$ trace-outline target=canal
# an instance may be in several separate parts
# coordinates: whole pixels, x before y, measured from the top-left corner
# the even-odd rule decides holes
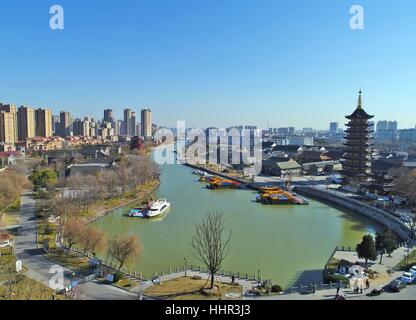
[[[152,221],[126,217],[129,208],[115,210],[95,222],[95,226],[105,231],[109,237],[119,234],[130,234],[139,235],[144,248],[142,257],[131,263],[127,268],[150,276],[155,273],[183,266],[185,257],[189,266],[201,264],[193,257],[188,244],[194,232],[194,226],[209,209],[224,212],[226,223],[232,230],[231,250],[223,266],[227,270],[254,275],[260,270],[260,274],[263,279],[270,278],[276,283],[285,286],[299,280],[304,283],[321,280],[323,266],[334,248],[338,245],[345,246],[355,246],[366,233],[375,233],[379,227],[373,221],[350,212],[345,212],[322,203],[309,199],[309,206],[265,206],[255,202],[255,192],[248,190],[234,190],[214,191],[206,189],[204,184],[200,183],[190,168],[180,165],[162,165],[161,185],[154,196],[166,198],[173,204],[170,210],[161,220]]]

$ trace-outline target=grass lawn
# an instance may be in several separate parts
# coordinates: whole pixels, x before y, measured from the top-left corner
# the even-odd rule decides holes
[[[53,249],[51,252],[47,254],[47,258],[55,262],[72,270],[79,272],[83,272],[88,270],[89,268],[89,259],[84,257],[82,257],[75,253],[71,253],[59,251],[55,251],[54,253]]]
[[[43,247],[44,240],[48,240],[49,242],[49,248],[53,250],[54,249],[56,248],[56,242],[57,226],[54,224],[48,222],[47,219],[38,219],[37,222],[37,240],[40,247]]]
[[[232,293],[242,295],[242,287],[243,286],[217,282],[215,283],[220,289],[216,296],[205,296],[200,293],[200,289],[209,285],[209,281],[205,279],[193,279],[190,277],[182,277],[172,280],[166,281],[159,285],[151,286],[144,291],[144,294],[149,296],[171,300],[203,300],[207,299],[211,300],[226,299],[226,293]]]
[[[8,226],[17,225],[19,222],[19,216],[20,202],[20,198],[14,202],[10,207],[5,210],[4,209],[4,213],[3,217],[5,225]],[[1,217],[1,213],[0,215]]]
[[[6,225],[7,226],[17,225],[19,222],[19,212],[17,211],[6,211],[3,218]]]
[[[332,258],[329,262],[327,266],[328,271],[330,272],[334,272],[338,267],[341,261],[342,260],[340,260],[336,258],[332,257]]]
[[[0,260],[0,300],[51,300],[53,297],[58,300],[64,300],[68,299],[66,296],[57,294],[52,290],[41,283],[35,281],[27,277],[23,274],[16,274],[15,269],[15,264],[16,260],[15,256],[6,250],[2,250]]]
[[[408,269],[414,265],[416,265],[416,250],[412,250],[414,251],[411,251],[408,257],[403,259],[396,267],[396,269],[403,271],[408,271]]]
[[[75,253],[64,252],[61,248],[57,248],[56,241],[57,230],[58,226],[54,224],[47,221],[47,219],[37,219],[38,230],[37,228],[38,235],[38,239],[37,237],[39,247],[42,248],[45,239],[49,241],[49,253],[45,256],[49,259],[57,263],[75,271],[81,272],[86,271],[89,267],[89,262],[88,258],[82,257]]]
[[[132,280],[125,278],[124,278],[113,284],[118,287],[130,290],[139,285],[140,283],[140,281],[136,280]]]

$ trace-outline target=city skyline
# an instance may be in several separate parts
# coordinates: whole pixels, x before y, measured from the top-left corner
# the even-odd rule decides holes
[[[34,111],[47,110],[51,112],[51,117],[59,117],[60,113],[64,112],[69,113],[74,120],[79,119],[81,120],[87,118],[96,121],[113,122],[124,121],[125,115],[125,111],[128,110],[133,114],[134,120],[136,117],[136,108],[123,108],[120,114],[114,112],[114,108],[107,108],[100,110],[101,114],[97,113],[97,116],[92,116],[86,113],[74,116],[73,111],[63,110],[54,110],[53,108],[43,107],[29,107],[25,105],[21,105],[17,108],[18,104],[2,101],[0,101],[0,104],[15,106],[17,111],[18,108],[27,107],[33,109]],[[296,126],[293,124],[289,124],[286,126],[271,126],[269,122],[268,122],[266,127],[259,127],[255,125],[253,126],[264,130],[269,129],[288,128],[292,127],[298,131],[306,131],[310,130],[319,131],[326,131],[334,133],[330,126],[336,125],[336,130],[344,130],[346,127],[343,121],[332,120],[322,127]],[[379,125],[386,126],[384,130],[391,129],[390,126],[394,124],[394,130],[403,129],[412,129],[416,128],[416,124],[409,127],[403,126],[395,119],[383,119],[381,118],[377,119],[375,115],[375,120],[371,120],[374,124],[374,131],[379,131],[376,129]],[[246,126],[252,126],[253,123],[241,123],[237,118],[235,122],[225,126],[227,128],[241,125]],[[144,111],[151,111],[151,109],[144,107],[139,107],[140,113]],[[141,124],[143,118],[141,113],[140,117],[140,121],[136,121],[136,124]],[[160,122],[158,125],[165,127],[170,127]],[[203,127],[204,128],[213,127],[208,125]],[[176,124],[174,124],[171,128],[174,128]],[[192,128],[192,126],[187,126],[188,128]]]
[[[378,116],[375,120],[397,120],[402,128],[413,128],[416,123],[406,115],[413,111],[414,91],[411,85],[416,66],[412,58],[416,52],[416,46],[408,40],[412,38],[413,15],[416,4],[407,1],[398,6],[390,1],[361,1],[366,17],[365,30],[350,30],[350,1],[324,1],[320,7],[307,1],[299,1],[295,4],[278,1],[264,1],[260,7],[254,1],[218,3],[184,1],[173,4],[157,1],[126,1],[116,8],[104,5],[97,10],[95,4],[64,0],[59,2],[65,10],[65,30],[51,31],[48,27],[50,2],[42,1],[34,4],[29,1],[19,0],[11,4],[2,4],[3,19],[0,23],[0,35],[8,49],[0,53],[1,60],[9,62],[1,67],[8,76],[0,80],[2,91],[0,100],[9,103],[24,104],[69,111],[76,117],[84,117],[83,110],[91,110],[91,117],[100,118],[104,108],[112,108],[119,119],[123,108],[134,105],[137,113],[142,106],[149,106],[159,115],[158,123],[174,127],[176,120],[185,120],[190,126],[205,127],[213,125],[224,127],[239,123],[256,125],[263,128],[289,126],[326,129],[330,121],[342,123],[342,114],[346,115],[355,105],[356,92],[362,86],[366,110]],[[27,47],[31,47],[31,57],[27,56]],[[10,24],[14,26],[12,32],[7,31]],[[296,9],[300,3],[304,10]]]

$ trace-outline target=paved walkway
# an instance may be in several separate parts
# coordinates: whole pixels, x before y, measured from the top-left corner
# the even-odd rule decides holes
[[[407,247],[400,247],[392,253],[390,258],[388,255],[384,254],[382,260],[382,264],[378,264],[380,257],[379,255],[377,260],[373,262],[369,262],[369,264],[374,271],[381,272],[386,272],[389,270],[393,270],[397,264],[401,261],[407,256],[408,252]],[[343,259],[354,263],[357,261],[364,263],[364,259],[359,259],[357,253],[354,251],[337,251],[333,257],[340,260]],[[410,248],[410,252],[414,249],[412,248],[414,247]]]
[[[23,261],[23,266],[29,270],[25,272],[25,275],[32,279],[42,283],[47,286],[51,287],[50,279],[54,276],[53,270],[57,265],[46,258],[43,254],[42,250],[38,249],[36,242],[37,231],[35,215],[35,203],[31,191],[27,190],[21,195],[20,222],[20,230],[16,238],[15,251],[17,258]],[[115,287],[110,285],[103,284],[94,281],[79,285],[79,299],[106,300],[128,300],[137,299],[137,295]],[[63,267],[64,275],[64,286],[66,287],[70,284],[73,271]]]

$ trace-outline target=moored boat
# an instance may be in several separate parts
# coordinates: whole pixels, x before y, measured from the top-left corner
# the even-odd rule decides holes
[[[147,211],[146,213],[147,217],[151,218],[154,217],[161,215],[165,213],[169,210],[170,206],[170,203],[166,200],[168,199],[159,199],[154,203],[153,203]]]
[[[129,216],[132,217],[140,218],[144,218],[146,217],[146,213],[145,209],[141,209],[135,208],[129,211]]]
[[[293,204],[298,205],[307,205],[308,203],[307,201],[292,191],[280,189],[282,188],[261,188],[256,198],[257,202],[261,202],[262,204],[271,205]]]
[[[241,188],[241,183],[234,181],[226,179],[215,177],[211,179],[210,180],[208,185],[207,183],[207,188],[210,189],[216,190],[217,189],[237,189]]]
[[[130,217],[143,218],[151,218],[159,216],[165,213],[169,210],[170,206],[170,203],[166,200],[168,199],[159,199],[155,202],[153,199],[149,200],[145,206],[139,207],[132,209],[128,212]]]

